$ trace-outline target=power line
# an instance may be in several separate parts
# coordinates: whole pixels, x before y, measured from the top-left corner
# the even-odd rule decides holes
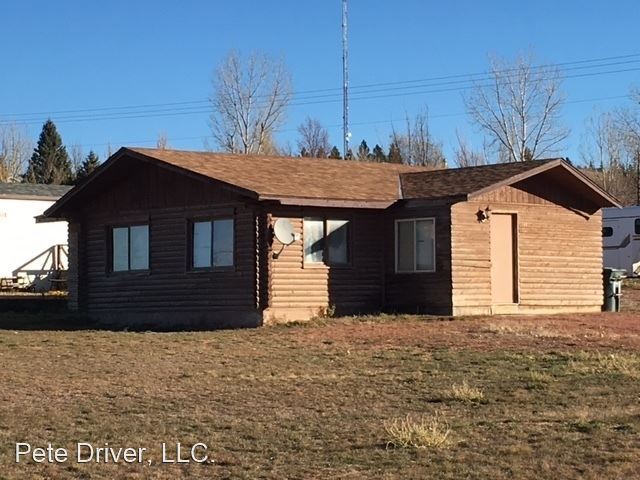
[[[518,68],[502,69],[502,70],[457,74],[392,82],[380,82],[349,87],[351,91],[369,89],[365,92],[353,92],[361,94],[413,88],[441,86],[451,84],[476,82],[491,79],[494,73],[499,74],[517,72]],[[168,107],[184,107],[167,110],[181,110],[201,108],[209,103],[208,99],[184,101],[101,107],[67,110],[33,112],[11,113],[0,114],[5,117],[25,117],[39,115],[50,115],[97,112],[103,111],[108,112],[114,112],[118,110],[138,110],[147,108]],[[532,66],[531,70],[536,71],[540,70],[544,71],[560,67],[569,67],[562,70],[568,71],[580,69],[596,68],[640,62],[640,53],[633,54],[587,59],[567,62],[555,63]],[[305,90],[293,93],[294,97],[303,96],[297,100],[306,100],[336,96],[341,94],[341,88],[327,88],[323,89]],[[388,89],[369,90],[373,87],[380,87],[410,84],[419,84],[413,86],[397,87],[393,89]],[[306,95],[324,92],[337,92],[333,94],[321,95]],[[451,80],[453,81],[430,84],[428,83],[442,80]],[[613,63],[603,63],[611,60],[621,60]],[[630,58],[636,58],[636,60],[621,61]],[[584,65],[589,63],[601,63],[596,65]],[[465,78],[468,80],[452,80]],[[507,75],[508,78],[513,75]]]
[[[84,121],[111,120],[132,119],[156,117],[167,117],[211,113],[209,108],[190,109],[188,106],[175,109],[171,108],[132,112],[120,112],[96,114],[61,116],[56,119],[56,123],[70,123]],[[393,93],[382,93],[378,95],[367,95],[371,92],[362,92],[351,96],[351,100],[367,100],[431,94],[466,90],[471,88],[492,86],[492,84],[476,84],[472,84],[445,88]],[[582,78],[610,74],[639,71],[640,67],[620,69],[596,72],[590,72],[564,76],[565,79]],[[290,103],[291,107],[342,102],[341,98],[338,96],[330,98]],[[40,124],[43,119],[33,117],[17,120],[21,124]],[[0,125],[6,125],[16,122],[15,120],[2,120]],[[553,77],[543,77],[535,80],[540,81],[548,80]]]
[[[158,139],[148,139],[146,140],[137,140],[117,141],[101,143],[82,144],[78,146],[85,148],[101,146],[105,146],[147,144],[154,144]],[[564,102],[567,104],[571,104],[593,102],[599,102],[618,99],[629,98],[628,95],[615,95],[617,96],[600,97],[571,100]],[[354,126],[362,126],[393,123],[393,119],[380,119],[371,121],[355,122],[350,124]],[[433,115],[429,114],[429,119],[465,116],[466,112],[442,113]],[[206,139],[210,135],[203,135],[199,136],[177,137],[168,139],[169,142],[176,142],[189,140]],[[276,129],[275,132],[279,133],[296,131],[297,128]],[[337,129],[342,127],[342,123],[326,125],[328,129]]]

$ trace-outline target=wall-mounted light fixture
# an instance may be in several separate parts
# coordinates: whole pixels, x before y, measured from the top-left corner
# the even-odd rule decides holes
[[[483,210],[478,210],[476,213],[477,218],[480,223],[484,223],[490,219],[491,214],[491,210],[489,206],[488,206]]]

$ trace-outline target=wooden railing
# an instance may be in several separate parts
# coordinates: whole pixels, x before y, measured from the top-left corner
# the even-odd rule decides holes
[[[12,271],[12,275],[16,282],[20,284],[22,288],[30,288],[41,291],[66,289],[66,272],[68,268],[68,246],[65,244],[58,244],[50,247],[26,262],[19,267]]]

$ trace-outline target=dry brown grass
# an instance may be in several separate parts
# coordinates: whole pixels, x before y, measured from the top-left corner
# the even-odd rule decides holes
[[[384,423],[384,427],[389,439],[387,442],[387,447],[402,448],[447,448],[451,443],[451,431],[445,419],[437,413],[431,417],[422,416],[416,420],[409,415],[402,419],[396,419]]]
[[[544,321],[544,329],[561,330],[570,336],[496,334],[486,331],[486,320],[443,321],[419,317],[393,317],[325,320],[303,326],[212,332],[148,333],[92,331],[0,330],[0,480],[136,479],[257,479],[394,478],[591,479],[637,477],[640,383],[636,377],[638,323],[618,315],[517,319],[531,326]],[[78,440],[115,445],[148,447],[152,466],[112,464],[14,464],[13,445],[18,441],[71,447]],[[208,443],[215,464],[161,465],[159,443],[163,442]],[[385,448],[394,437],[384,427],[393,427],[395,418],[400,438],[407,432],[415,445],[429,445],[427,434],[449,432],[447,448]],[[466,383],[469,388],[482,388],[482,401],[451,401],[442,393]],[[44,319],[14,318],[16,326],[45,326]],[[585,329],[604,334],[584,338]],[[436,411],[441,422],[429,430]],[[498,327],[502,320],[490,319]],[[512,316],[503,322],[516,323]]]
[[[519,324],[515,323],[498,323],[493,322],[486,324],[484,331],[497,334],[504,335],[528,336],[536,338],[554,338],[563,337],[568,338],[574,335],[573,334],[538,325],[532,325],[528,323]]]
[[[484,391],[480,388],[469,385],[465,379],[462,383],[458,384],[453,384],[450,388],[446,393],[446,397],[450,399],[465,402],[478,402],[484,399]]]
[[[579,352],[571,362],[571,368],[578,372],[586,372],[598,374],[620,374],[635,379],[640,378],[640,355],[628,352],[613,352],[603,353],[598,351],[594,352],[587,352]]]

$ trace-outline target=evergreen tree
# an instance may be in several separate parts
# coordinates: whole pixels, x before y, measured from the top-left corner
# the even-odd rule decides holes
[[[89,176],[100,164],[99,157],[91,150],[79,168],[76,174],[76,182],[78,182]]]
[[[376,144],[372,151],[372,161],[379,162],[385,162],[387,161],[387,157],[380,145]]]
[[[392,141],[389,147],[389,152],[387,157],[387,161],[391,163],[403,163],[403,159],[401,153],[400,147],[398,145],[395,141]]]
[[[358,148],[357,156],[357,160],[360,161],[365,161],[369,160],[370,149],[369,148],[366,141],[363,139],[361,143]]]
[[[27,171],[24,176],[24,180],[29,183],[58,184],[64,184],[72,182],[72,178],[71,164],[65,147],[54,123],[49,119],[43,126],[37,145],[29,161]]]
[[[342,157],[338,148],[336,147],[338,146],[333,146],[333,147],[330,152],[328,158],[333,159],[342,159]]]
[[[346,159],[344,160],[353,160],[354,158],[353,152],[351,148],[349,148],[344,158]]]

